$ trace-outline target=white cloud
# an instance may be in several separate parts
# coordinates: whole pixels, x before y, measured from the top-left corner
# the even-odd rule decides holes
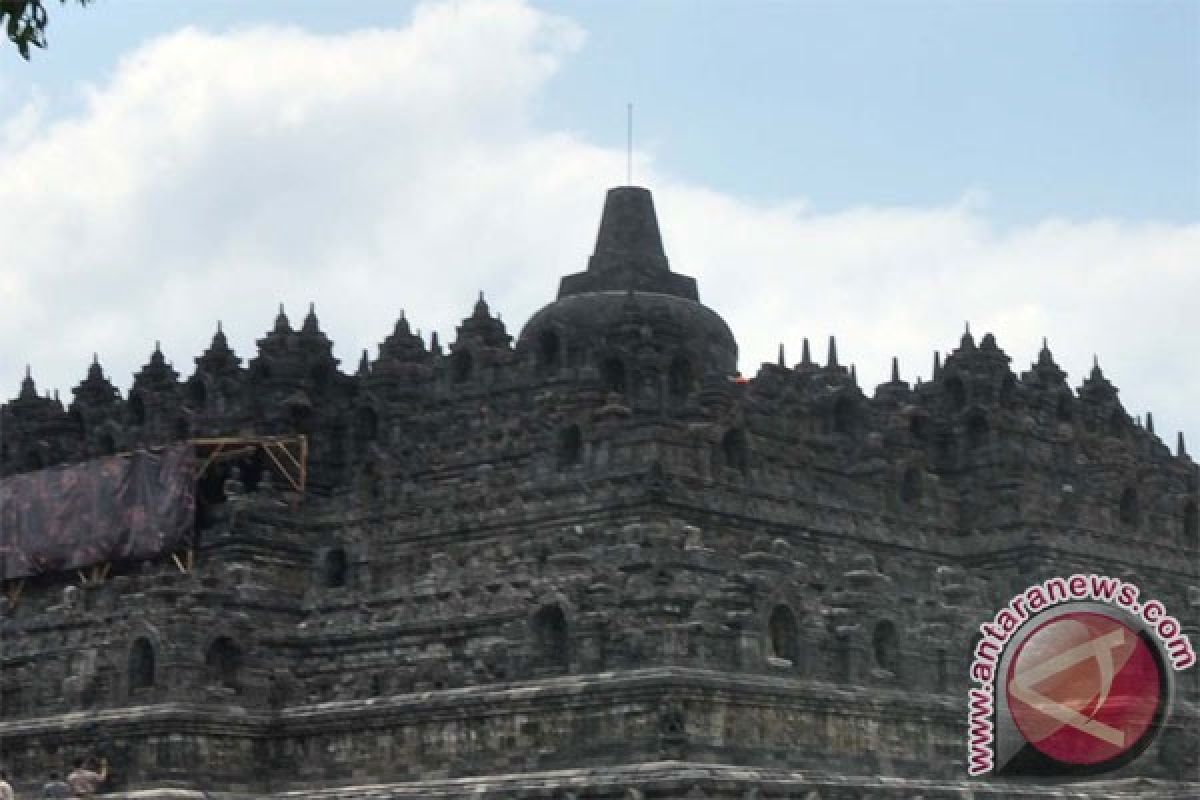
[[[42,387],[69,389],[81,379],[93,349],[124,389],[157,340],[185,375],[221,318],[238,352],[247,358],[283,300],[296,324],[311,299],[347,367],[388,333],[401,307],[416,326],[438,329],[447,340],[482,288],[514,334],[531,313],[554,296],[559,275],[584,268],[606,186],[623,173],[623,154],[535,125],[533,112],[560,64],[584,43],[584,33],[571,23],[511,1],[422,6],[405,28],[320,36],[285,28],[257,28],[218,35],[189,29],[149,42],[88,91],[81,112],[48,122],[43,99],[34,96],[4,129],[0,163],[0,337],[0,394],[14,395],[27,359]],[[1076,386],[1096,352],[1133,413],[1154,409],[1160,433],[1186,426],[1200,448],[1200,363],[1187,305],[1200,295],[1200,227],[1101,220],[1079,223],[1052,220],[1004,231],[989,223],[984,192],[972,189],[946,208],[861,208],[818,214],[797,198],[789,204],[760,206],[662,174],[644,157],[637,171],[656,192],[661,222],[674,268],[698,277],[703,298],[726,317],[741,342],[743,371],[751,372],[784,341],[794,362],[805,335],[823,360],[826,336],[836,332],[843,362],[856,362],[865,386],[883,380],[891,354],[899,354],[906,377],[929,374],[932,350],[954,346],[966,318],[978,334],[993,329],[1019,371],[1027,367],[1045,335]]]

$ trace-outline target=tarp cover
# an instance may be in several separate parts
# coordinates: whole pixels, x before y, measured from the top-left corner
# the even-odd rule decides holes
[[[114,560],[146,558],[187,545],[194,522],[195,488],[193,449],[189,444],[176,444],[155,452],[140,451],[124,456],[107,457],[78,464],[0,478],[0,579],[8,580],[53,571],[69,570]]]

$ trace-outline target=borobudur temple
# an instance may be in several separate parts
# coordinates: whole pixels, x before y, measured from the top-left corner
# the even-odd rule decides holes
[[[1098,364],[1074,391],[1047,347],[1018,375],[992,335],[965,334],[925,383],[892,378],[868,394],[829,341],[827,351],[739,376],[734,333],[700,298],[695,280],[669,268],[649,191],[627,186],[609,191],[588,268],[562,278],[556,299],[535,314],[515,339],[481,296],[447,347],[413,333],[403,315],[372,358],[342,372],[311,308],[297,330],[282,310],[248,361],[233,352],[220,328],[186,377],[156,348],[124,397],[95,360],[69,402],[39,393],[30,375],[0,413],[0,761],[22,798],[81,756],[107,758],[111,796],[150,798],[473,798],[491,800],[970,798],[1200,796],[1200,669],[1180,673],[1167,726],[1143,756],[1114,774],[1068,785],[966,777],[968,668],[979,627],[1021,589],[1052,576],[1092,571],[1134,582],[1177,615],[1194,641],[1200,628],[1198,473],[1181,437],[1172,449],[1126,411]]]

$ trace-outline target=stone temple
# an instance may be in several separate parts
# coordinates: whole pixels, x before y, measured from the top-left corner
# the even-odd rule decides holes
[[[152,798],[770,799],[1112,797],[1200,797],[1200,669],[1179,673],[1168,725],[1149,750],[1119,772],[1071,785],[966,777],[967,670],[978,627],[1024,587],[1053,576],[1092,571],[1136,582],[1200,638],[1198,471],[1181,438],[1173,451],[1125,409],[1098,365],[1074,391],[1047,348],[1019,375],[992,335],[965,335],[924,384],[892,379],[867,393],[830,343],[821,364],[805,344],[799,363],[763,364],[753,377],[737,378],[737,341],[719,314],[700,302],[695,280],[669,268],[649,191],[629,186],[610,190],[587,269],[562,277],[557,297],[529,320],[515,340],[481,297],[448,346],[414,335],[403,315],[375,357],[344,373],[311,309],[297,330],[282,310],[248,361],[231,351],[221,330],[185,377],[156,349],[124,398],[95,361],[69,403],[39,393],[31,376],[0,412],[0,474],[8,481],[132,458],[185,442],[197,478],[186,546],[132,558],[94,557],[9,578],[0,604],[0,761],[23,798],[79,756],[106,756],[113,796]],[[104,532],[80,522],[65,533],[81,543]]]

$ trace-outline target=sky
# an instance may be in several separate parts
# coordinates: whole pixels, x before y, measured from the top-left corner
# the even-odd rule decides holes
[[[103,0],[83,8],[50,4],[49,48],[23,63],[12,48],[0,52],[0,396],[15,396],[27,362],[41,390],[77,386],[94,352],[122,391],[158,341],[185,377],[220,320],[238,354],[249,359],[282,302],[297,325],[311,300],[346,369],[387,336],[402,308],[413,325],[449,341],[481,289],[515,336],[528,316],[553,299],[559,276],[585,268],[606,188],[626,182],[626,103],[634,103],[634,182],[653,190],[672,269],[697,277],[702,300],[725,317],[741,344],[740,369],[751,375],[783,345],[793,363],[806,336],[820,357],[831,334],[869,394],[898,355],[903,378],[930,377],[933,350],[953,349],[967,321],[976,335],[993,331],[1018,374],[1035,361],[1043,336],[1075,387],[1097,357],[1132,415],[1153,411],[1157,433],[1172,444],[1179,429],[1200,449],[1200,343],[1194,309],[1200,293],[1200,2],[516,2],[436,2],[286,0],[178,2]]]

